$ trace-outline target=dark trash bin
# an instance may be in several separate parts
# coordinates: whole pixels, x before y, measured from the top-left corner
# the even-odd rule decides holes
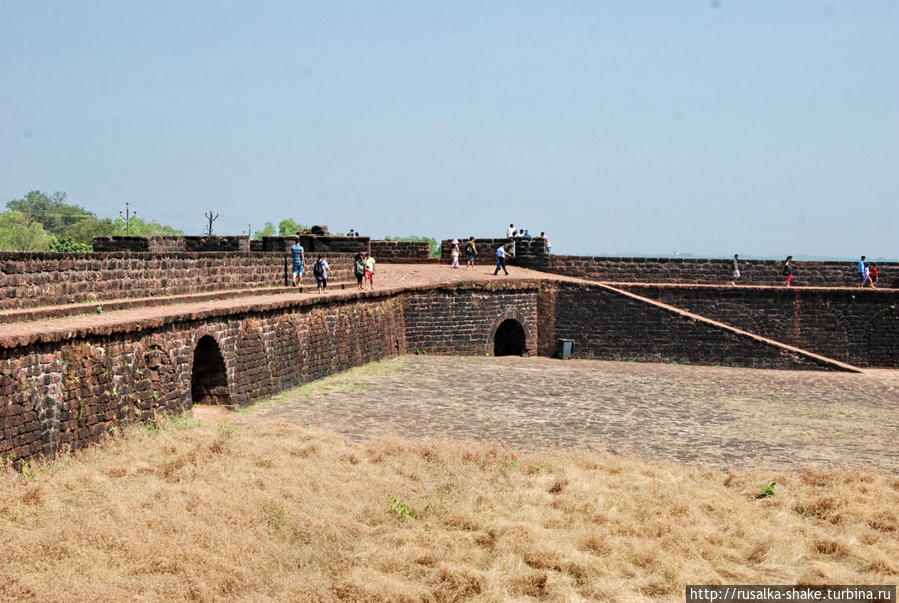
[[[574,340],[568,339],[557,339],[557,343],[556,356],[561,359],[570,359],[573,352],[574,346]]]

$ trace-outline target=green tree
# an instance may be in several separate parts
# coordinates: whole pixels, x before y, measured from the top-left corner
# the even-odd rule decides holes
[[[14,251],[48,251],[53,238],[47,234],[41,224],[34,220],[24,212],[13,210],[0,213],[0,249]]]
[[[278,227],[278,232],[279,236],[290,236],[307,229],[307,226],[299,223],[290,218],[287,218],[279,222]]]
[[[255,232],[253,238],[261,241],[262,237],[266,237],[275,236],[276,232],[276,227],[271,221],[267,221],[262,229]]]
[[[67,232],[73,228],[79,228],[83,231],[82,222],[98,219],[94,214],[78,206],[66,203],[67,193],[57,191],[51,194],[38,191],[30,191],[24,198],[12,200],[7,203],[8,209],[20,211],[42,225],[47,234],[58,236],[72,236]]]
[[[60,238],[53,238],[50,244],[49,250],[56,252],[92,252],[93,248],[92,245],[77,242],[67,237]]]

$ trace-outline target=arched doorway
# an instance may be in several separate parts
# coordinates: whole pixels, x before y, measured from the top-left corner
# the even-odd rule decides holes
[[[230,397],[225,364],[218,344],[213,337],[206,335],[200,339],[194,351],[193,366],[191,381],[191,391],[193,404],[230,405]]]
[[[524,329],[522,325],[518,320],[512,319],[505,319],[497,328],[494,338],[494,356],[524,355],[526,338]]]

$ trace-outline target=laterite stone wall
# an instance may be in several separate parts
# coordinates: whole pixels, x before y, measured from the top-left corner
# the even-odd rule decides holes
[[[863,289],[857,290],[838,290],[791,288],[778,289],[742,287],[721,288],[636,285],[625,288],[633,293],[660,301],[765,337],[859,366],[899,367],[899,292],[892,290]]]
[[[289,283],[290,263],[287,254],[275,253],[223,252],[193,253],[64,253],[42,252],[0,252],[0,309],[22,308],[106,299],[147,297],[273,286],[284,286]],[[353,281],[352,268],[353,254],[327,253],[327,258],[331,267],[333,281]],[[311,271],[312,257],[307,253],[307,273]]]
[[[715,364],[766,368],[819,369],[823,366],[806,356],[789,353],[780,348],[681,315],[599,287],[560,284],[541,292],[540,311],[551,316],[542,318],[541,343],[545,346],[558,338],[575,340],[574,357],[610,360],[650,362],[683,362],[711,365]],[[544,346],[541,353],[550,351]]]
[[[347,301],[318,306],[312,305],[171,324],[150,331],[86,336],[58,343],[0,350],[0,457],[22,459],[80,448],[131,423],[151,420],[155,413],[184,411],[192,406],[191,379],[196,344],[207,334],[215,340],[223,359],[227,386],[223,393],[232,405],[243,406],[260,397],[358,365],[405,352],[402,303],[391,297],[371,300]]]
[[[439,288],[423,292],[406,293],[404,297],[404,316],[406,344],[410,352],[418,351],[437,354],[476,355],[493,354],[493,340],[497,327],[506,319],[516,319],[524,328],[526,336],[525,355],[537,354],[537,287],[533,284],[519,284],[513,287],[510,282],[508,287],[487,290],[481,286]]]

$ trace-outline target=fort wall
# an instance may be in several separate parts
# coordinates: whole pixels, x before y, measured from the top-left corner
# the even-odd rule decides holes
[[[426,241],[406,241],[384,240],[372,240],[370,243],[370,252],[378,262],[397,263],[422,263],[430,261],[430,243]]]
[[[346,300],[318,306],[307,304],[172,322],[156,328],[89,333],[56,342],[39,343],[0,351],[0,457],[21,459],[80,448],[128,424],[149,420],[160,411],[178,412],[189,409],[193,402],[214,402],[242,406],[260,397],[377,359],[402,353],[405,349],[402,307],[396,299]],[[221,374],[215,373],[215,358],[199,357],[200,341],[207,341],[220,356]]]
[[[585,285],[539,281],[489,281],[377,291],[345,291],[324,299],[288,297],[263,303],[245,302],[182,313],[175,309],[144,319],[87,327],[44,331],[25,337],[7,337],[0,341],[0,455],[22,459],[81,447],[133,422],[150,420],[159,411],[178,412],[200,402],[243,406],[260,397],[373,360],[414,351],[437,354],[480,355],[496,353],[504,326],[519,329],[522,348],[509,353],[552,355],[557,337],[575,340],[575,358],[714,364],[799,369],[841,368],[819,358],[667,309],[600,285]]]
[[[96,300],[174,295],[224,290],[288,285],[290,281],[290,261],[287,254],[235,252],[176,253],[130,252],[101,253],[3,252],[0,256],[0,309],[33,307]],[[354,281],[352,274],[353,254],[328,253],[326,257],[332,270],[331,281]],[[307,255],[307,279],[312,279],[311,265],[314,258]]]
[[[529,241],[516,241],[516,254],[512,264],[547,272],[607,282],[709,284],[728,284],[732,279],[733,259],[643,258],[576,256],[546,254],[541,240],[533,239]],[[827,261],[796,261],[793,285],[799,286],[858,287],[859,281],[855,263]],[[741,284],[780,285],[786,280],[782,273],[782,262],[773,260],[740,260]],[[880,275],[879,287],[899,288],[899,263],[877,263]]]
[[[636,294],[663,302],[759,335],[843,361],[862,366],[899,367],[899,293],[895,290],[867,290],[861,291],[808,288],[698,287],[645,285],[632,285],[621,287]]]

